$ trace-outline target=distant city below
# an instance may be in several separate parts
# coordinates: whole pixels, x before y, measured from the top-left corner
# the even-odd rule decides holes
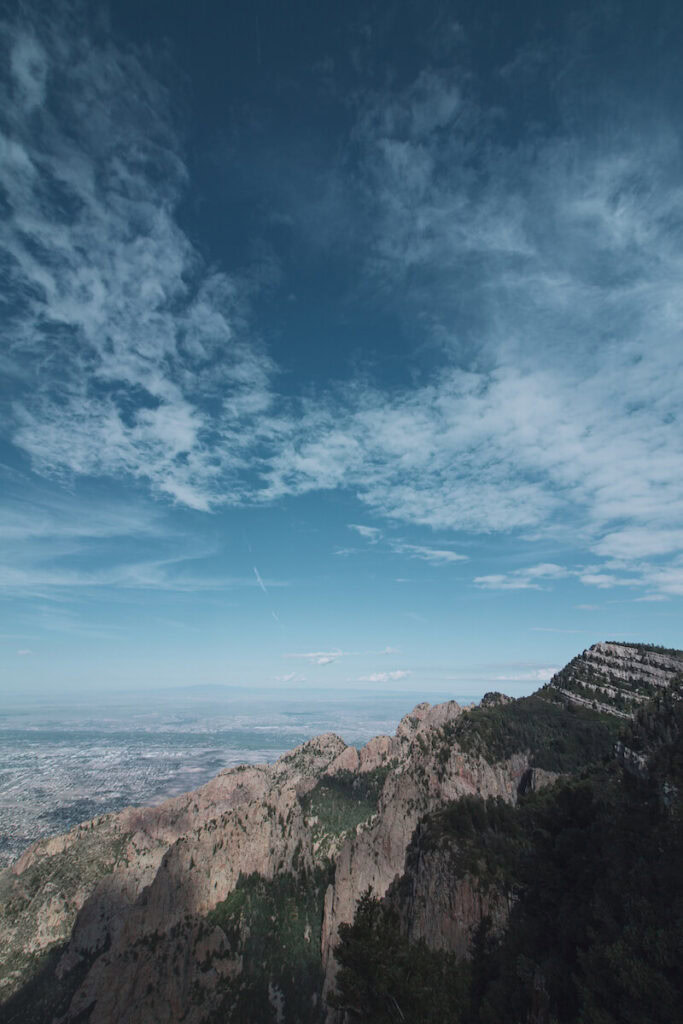
[[[16,703],[0,712],[0,867],[7,865],[35,840],[67,831],[77,823],[131,805],[150,805],[202,785],[223,769],[242,763],[273,762],[284,752],[319,734],[333,730],[348,743],[360,745],[378,733],[393,733],[400,718],[422,699],[443,700],[444,694],[407,693],[382,695],[301,693],[249,693],[219,687],[187,688],[172,692],[112,697],[93,703],[75,698],[57,706]],[[467,704],[477,698],[462,696],[455,699]]]

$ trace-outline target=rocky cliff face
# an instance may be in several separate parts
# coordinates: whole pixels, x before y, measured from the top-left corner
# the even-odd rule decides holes
[[[483,918],[489,917],[494,934],[503,932],[512,904],[511,894],[500,884],[482,884],[481,878],[459,872],[453,862],[453,851],[446,847],[423,850],[418,834],[412,843],[414,856],[408,857],[403,875],[392,883],[387,893],[386,904],[397,911],[403,935],[411,942],[424,941],[430,949],[454,953],[460,958],[468,955],[473,933]]]
[[[416,859],[405,858],[421,820],[465,795],[493,796],[514,804],[519,792],[543,786],[557,777],[543,748],[571,730],[600,728],[600,743],[612,742],[594,709],[567,714],[567,701],[582,703],[585,685],[601,686],[601,704],[609,687],[638,696],[645,686],[664,686],[683,663],[672,655],[604,643],[579,656],[528,704],[491,697],[476,711],[465,711],[452,701],[434,706],[421,704],[402,720],[394,736],[377,737],[359,751],[330,734],[316,738],[270,765],[242,767],[224,772],[203,788],[154,808],[131,809],[83,824],[66,835],[38,843],[0,876],[0,985],[8,1021],[36,1020],[109,1024],[243,1020],[241,1006],[261,1001],[253,1021],[294,1020],[292,1005],[297,1000],[296,1020],[323,1021],[326,994],[334,983],[336,964],[333,954],[341,924],[352,921],[359,896],[367,889],[393,900],[403,883],[401,912],[408,935],[435,948],[465,954],[473,927],[486,914],[501,928],[509,910],[505,890],[453,872],[448,851],[431,849]],[[513,725],[503,747],[472,742],[472,730],[510,719]]]
[[[553,678],[550,685],[569,701],[626,719],[630,718],[640,706],[648,701],[657,693],[670,687],[673,680],[683,672],[683,660],[681,652],[661,649],[649,645],[602,642],[594,645],[575,658]]]
[[[265,879],[308,872],[334,864],[321,912],[320,955],[327,989],[334,978],[333,950],[339,923],[352,920],[358,896],[370,885],[380,896],[403,870],[406,850],[421,814],[466,792],[500,796],[513,801],[529,764],[525,752],[497,765],[463,753],[446,733],[463,712],[454,701],[435,706],[421,704],[402,720],[395,736],[376,737],[358,752],[333,735],[319,737],[281,758],[275,765],[240,768],[225,772],[201,789],[152,809],[132,809],[87,823],[62,836],[36,845],[0,877],[3,895],[3,986],[7,996],[19,989],[43,952],[59,948],[55,977],[71,998],[58,1019],[65,1022],[86,1019],[92,1022],[201,1021],[222,1004],[242,969],[238,943],[207,923],[208,916],[234,892],[240,878],[256,873]],[[354,780],[372,780],[378,794],[374,803],[353,793]],[[333,802],[341,791],[340,811]]]
[[[325,970],[325,995],[334,983],[336,964],[332,952],[336,944],[339,924],[352,921],[359,896],[370,887],[377,896],[383,896],[395,880],[403,874],[407,849],[419,820],[425,815],[446,802],[468,794],[499,796],[509,801],[515,800],[521,782],[529,768],[529,751],[521,752],[498,764],[490,764],[484,757],[474,757],[464,753],[450,737],[449,730],[464,712],[455,702],[434,706],[420,705],[401,721],[388,756],[394,755],[399,763],[388,775],[381,797],[377,817],[359,829],[340,850],[336,861],[334,882],[326,893],[322,940],[322,951]]]

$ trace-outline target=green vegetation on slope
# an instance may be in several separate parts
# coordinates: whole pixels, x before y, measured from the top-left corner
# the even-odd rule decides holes
[[[519,752],[530,751],[532,766],[560,773],[576,771],[586,765],[611,755],[621,724],[615,717],[588,709],[569,707],[554,699],[552,693],[544,688],[536,694],[507,703],[475,708],[465,713],[442,730],[445,743],[450,745],[455,741],[466,753],[483,756],[491,762],[502,761]]]
[[[318,818],[318,831],[322,834],[338,835],[355,827],[368,819],[376,812],[380,794],[390,768],[388,764],[366,773],[342,771],[332,775],[323,777],[312,790],[300,799],[305,816]]]
[[[277,1024],[279,1004],[288,1024],[320,1024],[322,1008],[319,994],[322,988],[321,937],[324,895],[331,878],[329,869],[319,869],[314,872],[300,875],[280,874],[269,880],[257,874],[240,876],[234,891],[208,915],[207,925],[220,927],[224,931],[233,954],[243,956],[243,971],[227,991],[221,1006],[211,1019],[216,1024]]]
[[[412,1000],[438,972],[443,972],[441,1015],[455,1024],[576,1024],[669,1024],[680,1019],[683,991],[680,962],[683,951],[683,749],[683,701],[675,691],[641,712],[624,743],[638,742],[650,755],[652,767],[644,777],[628,773],[615,762],[594,767],[579,777],[523,799],[516,808],[502,808],[497,801],[461,800],[426,818],[415,838],[410,856],[419,857],[419,843],[453,845],[455,878],[465,871],[506,884],[516,897],[506,932],[499,941],[488,934],[485,920],[474,938],[470,962],[457,964],[421,946],[414,950],[419,974],[397,976],[381,951],[386,944],[399,943],[399,955],[408,961],[411,953],[392,935],[397,925],[389,910],[367,896],[352,925],[342,931],[338,958],[341,968],[335,1004],[348,1006],[351,1018],[374,1024],[429,1021]]]
[[[640,652],[651,652],[666,655],[683,661],[683,650],[669,648],[664,646],[637,642],[633,642],[618,640],[609,640],[608,643],[615,646],[632,648]]]
[[[633,714],[662,689],[661,680],[652,676],[650,668],[663,668],[659,655],[665,655],[665,672],[671,681],[671,674],[677,667],[683,671],[683,652],[647,644],[627,644],[614,642],[613,646],[636,652],[635,659],[628,661],[626,670],[621,672],[614,663],[613,652],[602,651],[598,661],[583,654],[574,658],[554,676],[551,685],[538,693],[551,693],[554,688],[571,694],[600,710],[611,709],[619,716],[625,717]]]
[[[475,796],[465,796],[449,803],[423,820],[407,852],[406,865],[408,871],[422,854],[435,848],[448,849],[450,868],[455,879],[468,875],[474,876],[485,886],[495,884],[508,891],[514,889],[518,862],[528,844],[518,809],[501,798],[482,799]]]
[[[336,991],[329,996],[329,1005],[345,1012],[351,1020],[358,1020],[366,1024],[390,1024],[401,1021],[423,1024],[458,1024],[462,1021],[461,1010],[467,1000],[469,976],[468,968],[459,966],[452,954],[430,951],[423,942],[411,943],[401,934],[398,917],[392,909],[384,905],[368,891],[360,899],[353,924],[342,924],[339,931],[340,942],[335,954],[339,967]]]
[[[409,848],[404,879],[395,886],[390,900],[380,902],[366,892],[353,924],[341,927],[339,984],[333,1003],[346,1009],[350,1021],[473,1024],[671,1024],[683,1002],[683,988],[678,968],[683,950],[682,837],[683,736],[683,687],[674,685],[638,712],[618,746],[619,760],[610,759],[622,721],[585,709],[569,709],[549,687],[529,698],[507,703],[494,698],[418,742],[445,765],[455,746],[497,762],[527,750],[533,766],[559,772],[582,771],[582,775],[522,798],[516,808],[502,801],[466,797],[424,817]],[[218,1005],[207,1024],[319,1024],[324,1018],[320,945],[324,895],[331,878],[332,866],[304,872],[305,856],[296,856],[293,874],[240,876],[236,889],[207,916],[204,927],[223,929],[235,966],[241,960],[241,974],[217,982]],[[445,853],[455,880],[467,875],[512,897],[510,925],[502,936],[493,936],[485,919],[473,937],[471,960],[463,962],[402,936],[396,900],[411,893],[410,874],[421,857],[436,848]],[[75,850],[37,863],[4,892],[4,913],[32,928],[31,901],[47,884],[69,893],[75,884],[109,873],[122,856],[127,838],[85,830]],[[346,772],[321,779],[301,800],[304,815],[315,820],[313,838],[335,842],[374,815],[390,765],[364,775]],[[39,1024],[63,1013],[89,966],[84,962],[58,984],[54,972],[62,949],[20,965],[33,979],[2,1008],[7,1024]],[[224,958],[224,948],[207,955],[205,970],[211,971],[212,957]],[[316,849],[319,858],[329,849],[324,842]]]
[[[13,976],[17,979],[11,990],[16,991],[34,975],[40,972],[47,961],[41,954],[34,955],[21,951],[30,946],[37,931],[45,893],[50,898],[60,897],[66,906],[62,931],[52,946],[61,946],[68,936],[77,912],[76,895],[87,887],[93,889],[102,878],[113,872],[123,859],[130,836],[109,830],[107,817],[94,822],[79,826],[74,832],[75,839],[62,851],[49,855],[39,851],[33,863],[18,875],[8,870],[0,872],[0,926],[4,932],[15,932],[12,952],[0,951],[0,968],[4,977]]]

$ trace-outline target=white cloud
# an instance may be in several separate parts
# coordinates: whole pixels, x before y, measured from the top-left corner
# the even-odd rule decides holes
[[[454,71],[424,71],[407,87],[364,94],[352,138],[365,218],[362,273],[439,346],[432,370],[410,388],[386,390],[365,380],[282,404],[272,390],[276,368],[248,328],[253,283],[207,267],[175,216],[189,183],[167,91],[138,55],[67,32],[54,12],[33,29],[10,27],[10,77],[0,89],[0,181],[9,205],[0,236],[14,298],[3,365],[17,387],[12,436],[41,472],[126,476],[147,481],[154,492],[196,510],[334,488],[348,488],[376,517],[438,529],[479,532],[534,530],[539,537],[561,524],[598,556],[634,564],[625,577],[613,569],[586,569],[581,580],[594,587],[644,586],[656,594],[680,594],[680,567],[638,563],[682,551],[683,463],[680,402],[683,385],[683,252],[677,227],[683,217],[678,128],[658,119],[646,128],[625,119],[608,137],[578,137],[574,123],[559,124],[551,136],[506,145],[497,128],[499,113],[477,106],[474,89]],[[546,562],[529,570],[476,576],[483,589],[540,589],[565,571]],[[438,565],[465,558],[450,548],[396,542],[394,551]],[[349,524],[367,542],[379,542],[380,528]]]
[[[194,556],[186,556],[120,564],[88,571],[44,564],[0,566],[0,591],[18,594],[40,594],[51,596],[68,590],[109,587],[120,589],[141,589],[164,590],[182,592],[217,591],[257,586],[256,581],[250,577],[215,576],[177,571],[174,567],[180,563],[194,561]],[[268,580],[268,587],[286,586],[284,581]]]
[[[300,653],[289,653],[282,656],[286,658],[297,658],[304,659],[321,666],[333,663],[347,653],[340,650],[335,650],[331,651],[324,651]]]
[[[683,557],[679,557],[664,564],[641,561],[613,561],[601,566],[591,566],[574,572],[584,584],[602,589],[609,589],[617,587],[637,587],[646,588],[649,593],[635,600],[654,602],[673,596],[683,595]]]
[[[467,556],[460,554],[448,549],[440,549],[422,545],[411,544],[400,541],[393,541],[391,545],[392,550],[400,554],[405,554],[411,557],[426,561],[432,565],[446,564],[466,560]]]
[[[542,589],[540,585],[524,577],[511,575],[499,574],[490,574],[473,578],[475,585],[483,589],[500,590]]]
[[[647,600],[659,600],[661,595],[674,595],[683,594],[683,561],[677,561],[672,564],[662,565],[645,562],[634,562],[614,560],[603,565],[582,566],[570,569],[553,563],[546,563],[505,574],[493,574],[475,577],[474,584],[480,588],[492,590],[543,590],[547,581],[573,577],[585,585],[601,589],[646,587],[651,592]],[[579,609],[590,611],[598,610],[598,606],[580,603]]]
[[[396,681],[405,678],[412,673],[408,670],[394,670],[390,671],[383,671],[372,673],[368,675],[358,677],[357,681],[361,682],[380,683],[384,683],[390,681]]]
[[[378,542],[382,535],[382,531],[377,528],[359,524],[348,524],[348,528],[354,530],[363,538],[374,544]]]
[[[264,594],[268,595],[268,591],[257,567],[253,567],[253,571],[258,585]]]
[[[59,601],[79,589],[138,588],[191,592],[286,585],[282,581],[220,573],[215,564],[216,549],[213,545],[199,542],[195,534],[185,534],[157,505],[140,499],[123,504],[118,498],[93,498],[87,488],[70,491],[5,470],[0,475],[0,489],[4,491],[0,514],[0,590],[20,596],[40,594]]]
[[[4,543],[9,542],[16,552],[17,541],[24,546],[29,542],[45,542],[46,546],[70,539],[87,540],[153,535],[158,536],[169,529],[151,504],[128,502],[124,504],[113,499],[103,502],[37,489],[26,479],[12,480],[3,475],[0,482],[5,493],[0,510],[0,537]],[[21,498],[17,493],[21,489]]]
[[[274,454],[267,473],[268,485],[262,496],[270,500],[285,494],[338,486],[351,487],[374,512],[396,519],[434,527],[485,530],[538,525],[557,502],[535,482],[526,481],[513,465],[496,455],[495,442],[477,410],[471,407],[474,400],[491,407],[489,415],[499,417],[500,395],[474,397],[471,390],[487,390],[484,379],[452,372],[443,378],[440,387],[419,389],[390,399],[382,393],[368,390],[362,397],[362,411],[342,407],[328,416],[310,408],[302,420],[299,434]],[[491,442],[485,462],[468,448]]]
[[[538,565],[517,570],[507,574],[493,574],[475,577],[474,581],[475,585],[483,589],[510,590],[533,589],[538,590],[543,589],[542,582],[548,580],[561,578],[574,574],[570,570],[554,563],[542,563]]]
[[[256,435],[264,440],[260,424],[271,405],[270,381],[274,366],[245,328],[250,283],[207,268],[174,217],[187,183],[168,93],[137,54],[79,35],[70,7],[43,13],[37,26],[9,27],[12,80],[0,83],[0,181],[7,203],[0,244],[7,271],[6,287],[14,300],[6,328],[8,340],[3,367],[15,380],[14,441],[30,455],[36,468],[46,473],[128,475],[148,481],[156,492],[197,510],[206,510],[222,500],[238,500],[243,490],[237,479]],[[11,100],[18,89],[24,108]],[[277,429],[273,420],[263,430]]]
[[[332,650],[322,651],[286,653],[282,657],[291,658],[304,659],[314,664],[321,665],[325,665],[330,664],[342,658],[350,657],[385,656],[399,653],[398,649],[387,645],[384,649],[371,651],[345,651],[339,648]]]
[[[534,579],[538,578],[549,579],[563,578],[569,575],[569,571],[564,567],[553,563],[543,563],[519,571],[527,577]]]
[[[661,595],[668,596],[683,596],[683,560],[679,560],[675,563],[670,565],[646,566],[642,568],[642,580],[647,587]]]
[[[626,528],[609,533],[594,544],[593,549],[597,554],[604,557],[630,560],[671,554],[673,552],[683,551],[683,530],[669,530],[643,526]]]
[[[276,682],[287,684],[294,682],[305,682],[307,677],[293,672],[282,675],[277,675],[274,677]]]
[[[335,406],[306,408],[302,426],[272,458],[265,496],[340,486],[352,488],[376,515],[435,528],[491,532],[534,528],[538,536],[562,525],[601,556],[648,557],[678,550],[683,499],[683,456],[679,398],[683,384],[683,294],[680,288],[683,254],[676,226],[683,215],[683,190],[680,186],[678,126],[661,121],[635,130],[627,114],[609,138],[577,135],[575,121],[529,143],[505,148],[493,113],[477,107],[450,72],[428,72],[405,89],[366,96],[355,134],[372,222],[370,255],[364,269],[417,327],[428,325],[443,357],[443,366],[410,390],[389,393],[357,382]],[[533,586],[529,578],[513,583],[516,589]],[[474,152],[481,174],[471,171]]]
[[[618,586],[637,586],[642,582],[640,578],[634,577],[626,578],[618,577],[613,574],[596,572],[592,573],[582,573],[579,578],[584,585],[595,586],[601,589],[606,589]]]
[[[467,556],[457,553],[450,549],[439,548],[411,543],[398,539],[387,539],[385,545],[390,550],[395,553],[422,560],[434,565],[446,564],[466,560]],[[349,528],[353,529],[373,545],[379,544],[383,536],[382,531],[376,528],[353,524],[349,524]],[[336,555],[345,557],[364,553],[364,549],[352,548],[340,548],[335,551]]]
[[[20,656],[27,656],[32,654],[33,652],[29,649],[19,649],[16,653]]]

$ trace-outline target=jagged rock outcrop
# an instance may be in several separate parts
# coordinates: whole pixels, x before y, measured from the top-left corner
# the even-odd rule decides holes
[[[650,645],[601,642],[595,644],[574,659],[551,680],[550,686],[573,704],[587,707],[625,719],[632,717],[638,707],[650,700],[659,691],[669,688],[674,680],[683,673],[683,661],[680,652],[660,649]]]
[[[139,984],[165,992],[159,972],[160,957],[152,955],[154,947],[191,915],[200,919],[233,888],[239,874],[256,871],[267,877],[290,866],[303,829],[299,798],[346,748],[342,740],[332,734],[317,738],[287,754],[272,766],[241,767],[224,772],[200,789],[153,808],[130,809],[79,826],[66,835],[38,843],[0,876],[0,891],[3,896],[1,962],[4,991],[9,994],[22,981],[37,954],[70,938],[58,970],[62,980],[84,960],[95,960],[84,983],[78,989],[66,1021],[92,1005],[92,1020],[127,1020],[124,1007]],[[116,987],[106,981],[110,970],[116,970]]]
[[[667,1024],[680,1018],[683,990],[680,968],[683,834],[681,824],[683,709],[683,678],[662,690],[622,729],[609,757],[594,739],[615,735],[616,718],[573,707],[560,714],[542,705],[553,700],[551,688],[509,705],[478,709],[470,714],[468,728],[456,727],[456,737],[477,749],[506,750],[511,739],[531,740],[538,760],[550,760],[551,746],[567,774],[546,790],[514,803],[465,795],[422,817],[407,851],[404,872],[381,900],[366,891],[360,899],[353,924],[341,926],[335,956],[340,965],[331,1002],[345,1020],[408,1020],[431,1024],[468,1019],[549,1024],[558,1021],[650,1021]],[[638,758],[624,760],[626,750]]]
[[[465,795],[498,796],[514,802],[521,782],[529,768],[528,752],[521,753],[500,764],[492,765],[482,757],[473,757],[462,752],[456,743],[450,743],[444,730],[464,712],[455,701],[435,706],[419,705],[399,723],[393,748],[387,753],[399,757],[401,763],[387,778],[381,797],[377,818],[359,829],[340,851],[336,863],[335,878],[326,895],[322,942],[323,960],[326,972],[325,993],[333,986],[337,965],[332,954],[340,924],[351,922],[359,896],[370,887],[376,896],[383,896],[395,880],[403,874],[407,849],[420,818],[442,804]]]
[[[462,752],[446,732],[463,712],[453,700],[437,706],[421,704],[402,720],[394,737],[377,736],[358,752],[333,735],[322,736],[285,755],[273,765],[242,767],[222,773],[203,788],[153,808],[128,810],[87,823],[62,836],[36,844],[0,878],[6,898],[2,926],[5,952],[4,987],[9,995],[29,972],[35,955],[65,943],[55,974],[64,987],[79,979],[61,1022],[87,1019],[93,1024],[186,1020],[200,1022],[220,1001],[242,966],[220,928],[206,928],[206,916],[234,890],[240,877],[256,872],[264,878],[311,869],[331,856],[335,862],[334,880],[326,892],[320,951],[328,988],[335,974],[332,951],[339,923],[352,920],[358,895],[369,886],[382,895],[403,870],[406,851],[421,814],[466,792],[500,796],[512,801],[529,764],[524,752],[497,766]],[[379,800],[364,820],[321,841],[326,824],[306,810],[306,797],[325,780],[351,777],[379,779]]]
[[[217,1013],[228,1023],[246,984],[256,985],[273,1013],[286,1021],[292,993],[270,963],[256,932],[285,912],[297,918],[288,935],[306,961],[308,993],[300,1019],[323,1021],[325,996],[335,982],[336,962],[333,954],[341,924],[352,922],[359,897],[368,889],[391,900],[402,891],[401,916],[408,937],[465,955],[473,928],[484,914],[502,929],[509,909],[505,891],[452,868],[449,851],[434,847],[416,860],[406,859],[420,821],[463,796],[497,797],[510,806],[521,793],[543,787],[558,777],[551,754],[559,736],[576,735],[575,749],[586,750],[586,730],[596,729],[592,751],[613,743],[601,717],[590,711],[567,714],[565,703],[584,701],[585,685],[601,686],[610,710],[617,698],[605,695],[610,688],[636,695],[646,686],[666,687],[683,663],[673,654],[614,644],[600,644],[583,653],[526,704],[494,693],[470,712],[451,700],[439,705],[420,704],[402,719],[394,736],[377,736],[359,751],[328,733],[284,755],[273,765],[243,766],[224,772],[200,789],[153,808],[133,808],[80,825],[66,835],[38,843],[0,876],[0,992],[12,1021],[21,1021],[22,984],[33,975],[60,996],[48,992],[49,1018],[62,1024],[144,1024],[148,1021],[201,1023]],[[300,914],[296,909],[307,886],[319,893]],[[503,742],[491,733],[507,722]],[[258,978],[247,957],[258,955]],[[261,924],[248,918],[259,910]]]

